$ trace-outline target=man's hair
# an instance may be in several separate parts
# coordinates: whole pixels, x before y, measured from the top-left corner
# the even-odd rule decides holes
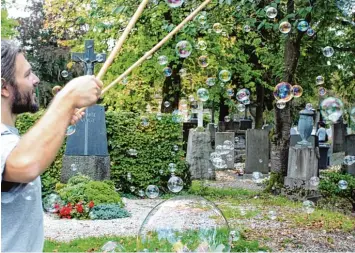
[[[5,79],[5,80],[9,85],[14,86],[16,82],[15,75],[15,66],[16,58],[19,53],[23,53],[22,49],[15,45],[15,43],[11,41],[7,40],[1,40],[1,78]]]
[[[320,123],[319,121],[319,125],[322,127],[325,127],[325,123],[321,121]]]

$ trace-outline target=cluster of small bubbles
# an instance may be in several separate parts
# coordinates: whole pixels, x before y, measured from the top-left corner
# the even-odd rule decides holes
[[[165,67],[163,70],[164,76],[168,77],[172,75],[172,69],[169,67]]]
[[[198,14],[197,21],[202,25],[206,24],[207,20],[206,14],[205,13],[201,13],[199,16]]]
[[[179,146],[175,144],[174,146],[173,144],[173,150],[177,152],[179,150]]]
[[[167,56],[163,55],[162,55],[158,57],[158,64],[161,65],[166,65],[168,63],[168,59]]]
[[[286,106],[286,102],[280,100],[276,102],[276,105],[278,109],[284,109]]]
[[[342,101],[340,99],[332,97],[328,97],[322,101],[320,107],[322,115],[324,118],[333,122],[337,122],[340,117],[342,116],[343,112],[344,105]]]
[[[63,70],[62,72],[61,70],[61,76],[65,78],[69,76],[69,72],[67,70]]]
[[[185,77],[187,74],[187,70],[185,68],[181,68],[179,71],[179,75],[182,77]]]
[[[222,158],[218,157],[216,159],[215,157],[212,161],[213,166],[218,169],[227,168],[227,164],[226,163]]]
[[[350,111],[350,118],[355,124],[355,107],[353,107]]]
[[[130,191],[133,192],[134,192],[136,188],[134,186],[130,186]]]
[[[347,189],[348,185],[348,182],[344,180],[340,180],[338,183],[338,185],[339,189],[343,190]]]
[[[72,171],[77,171],[77,167],[76,164],[71,164],[70,168],[71,168]]]
[[[221,154],[217,152],[213,152],[210,154],[210,160],[213,161],[213,159],[217,158],[221,158]],[[222,145],[217,145],[220,146]],[[216,150],[217,151],[217,147]]]
[[[355,156],[352,156],[348,155],[344,157],[344,159],[343,164],[346,165],[350,166],[355,163]]]
[[[196,49],[202,50],[206,50],[207,46],[207,45],[206,41],[202,40],[199,40],[196,46]]]
[[[54,86],[52,89],[52,93],[54,96],[63,88],[61,86],[57,85],[58,86]]]
[[[193,95],[189,95],[188,99],[190,102],[194,102],[195,100],[194,96]]]
[[[307,32],[306,32],[309,37],[310,37],[314,36],[315,32],[310,26],[307,30]]]
[[[291,100],[293,96],[293,92],[292,85],[286,82],[282,82],[278,84],[277,84],[274,89],[273,94],[276,100],[283,100],[283,102],[287,102]]]
[[[145,195],[145,193],[141,188],[138,192],[138,197],[139,195],[142,199]]]
[[[303,88],[299,85],[294,85],[293,87],[292,85],[293,92],[293,96],[296,97],[301,97],[303,93]]]
[[[96,55],[96,60],[97,62],[102,63],[104,60],[104,55],[103,54],[100,54]]]
[[[183,180],[179,177],[172,174],[172,175],[168,181],[167,185],[169,190],[174,193],[176,193],[180,192],[183,188]]]
[[[169,101],[165,101],[164,104],[164,105],[166,108],[170,106],[170,102]]]
[[[177,55],[182,58],[186,58],[191,54],[192,50],[192,46],[190,42],[188,41],[184,40],[179,42],[178,42],[175,48]]]
[[[273,210],[271,210],[270,212],[269,210],[268,216],[269,214],[269,218],[272,220],[275,220],[277,217],[277,212]]]
[[[182,6],[182,5],[184,2],[184,0],[165,0],[168,6],[172,8],[174,8]]]
[[[230,241],[235,242],[239,240],[240,238],[240,232],[235,230],[231,230],[233,231],[230,231]]]
[[[157,120],[159,120],[159,122],[162,118],[162,113],[158,112],[156,115]]]
[[[208,77],[206,80],[206,84],[211,87],[215,85],[216,81],[216,78],[214,77]]]
[[[227,149],[233,150],[234,148],[234,143],[233,145],[232,141],[228,140],[225,140],[223,143],[223,144],[226,148]]]
[[[316,83],[317,85],[321,85],[324,84],[324,77],[322,76],[317,76],[316,79]]]
[[[302,206],[303,211],[307,213],[308,214],[310,214],[314,212],[315,208],[315,206],[314,202],[310,201],[311,200],[307,200],[302,203],[303,207]]]
[[[278,13],[276,8],[272,7],[268,7],[266,10],[266,13],[267,17],[271,18],[275,18],[277,16],[277,12]]]
[[[319,185],[320,181],[319,177],[314,176],[310,178],[309,181],[310,185],[315,187]]]
[[[75,133],[76,131],[76,125],[71,125],[67,127],[66,132],[66,136],[69,136]]]
[[[240,112],[244,112],[246,108],[247,107],[243,104],[238,104],[237,106],[237,110]]]
[[[226,92],[227,92],[227,96],[232,97],[234,94],[234,90],[232,88],[228,88]]]
[[[221,70],[219,73],[219,80],[221,80],[223,82],[227,82],[231,80],[231,76],[232,76],[230,71],[226,70]]]
[[[198,62],[199,66],[204,68],[208,66],[209,65],[208,61],[208,57],[205,55],[203,55],[198,58]]]
[[[157,198],[159,195],[159,188],[155,185],[148,185],[145,192],[146,196],[151,199]]]
[[[236,95],[236,99],[241,102],[242,101],[243,101],[249,98],[250,95],[250,91],[248,89],[244,88],[240,90],[239,90]]]
[[[208,90],[204,88],[201,88],[197,90],[197,96],[199,100],[204,102],[208,100],[209,98],[209,94]]]
[[[230,122],[231,119],[230,116],[229,117],[228,115],[224,117],[224,121],[226,122]]]
[[[311,103],[307,103],[305,109],[308,110],[313,110],[313,107]]]
[[[281,22],[279,26],[279,30],[281,33],[286,34],[290,32],[291,30],[291,25],[288,21],[285,21]]]
[[[256,184],[260,184],[262,181],[263,176],[261,172],[253,172],[252,175],[252,179]]]
[[[320,96],[325,96],[327,92],[327,91],[324,87],[320,87],[319,86],[318,93]]]
[[[175,163],[169,163],[168,168],[169,172],[174,173],[176,171],[177,167]]]
[[[308,22],[304,20],[300,21],[297,25],[297,29],[302,32],[304,32],[308,30],[309,26]]]
[[[43,200],[43,204],[44,210],[50,213],[54,213],[58,211],[59,205],[63,202],[59,195],[52,193],[51,194],[44,198]]]
[[[148,127],[149,125],[149,119],[146,117],[141,117],[141,125],[144,127]]]
[[[327,57],[332,57],[334,53],[334,49],[331,47],[329,46],[325,46],[327,47],[323,48],[323,55]]]
[[[220,33],[222,32],[223,28],[223,27],[220,23],[217,23],[213,24],[213,30],[214,32],[219,34]]]
[[[215,150],[217,154],[221,154],[223,150],[223,145],[217,145],[215,148]]]
[[[133,156],[137,156],[137,152],[138,154],[137,150],[133,149],[130,149],[127,151],[129,155]]]

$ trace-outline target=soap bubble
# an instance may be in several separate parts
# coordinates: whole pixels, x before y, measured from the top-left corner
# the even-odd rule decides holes
[[[126,75],[122,80],[122,84],[125,85],[128,83],[128,78]]]
[[[176,171],[177,167],[178,166],[174,163],[169,163],[168,168],[168,170],[172,173],[174,173]]]
[[[276,105],[278,109],[284,109],[286,106],[286,102],[285,102],[281,100],[280,100],[276,102]]]
[[[130,181],[132,180],[131,173],[129,171],[127,174],[127,180]]]
[[[222,213],[215,204],[199,196],[177,196],[161,203],[152,210],[145,219],[139,230],[137,241],[137,252],[141,252],[145,250],[148,252],[230,252],[229,239],[229,226],[225,218]]]
[[[219,73],[219,79],[223,82],[227,82],[231,80],[231,72],[227,70],[221,70]]]
[[[249,98],[245,98],[245,99],[241,101],[244,105],[246,105],[250,104],[250,99]]]
[[[235,242],[239,240],[240,239],[240,235],[239,231],[238,231],[232,230],[234,231],[230,231],[230,236],[229,234],[230,240],[230,241]]]
[[[183,68],[179,70],[179,74],[181,77],[185,77],[187,74],[187,70],[184,68]]]
[[[138,192],[138,197],[139,195],[142,199],[145,195],[145,192],[144,191],[140,189]]]
[[[351,17],[355,12],[355,2],[351,0],[336,0],[336,4],[338,8],[342,13],[343,15]]]
[[[159,120],[159,122],[162,118],[162,113],[158,112],[156,115],[157,120]]]
[[[315,32],[312,28],[309,27],[307,30],[307,35],[311,37],[314,36]]]
[[[277,9],[273,7],[269,7],[268,9],[267,7],[266,14],[269,18],[275,18],[277,15]]]
[[[170,106],[170,102],[169,101],[165,101],[164,104],[164,105],[166,108]]]
[[[182,6],[182,5],[184,2],[184,0],[165,0],[169,7],[175,8],[178,7]]]
[[[285,21],[283,22],[281,22],[279,26],[279,31],[284,34],[286,34],[290,32],[291,30],[291,24],[289,22]]]
[[[310,178],[309,182],[311,186],[315,186],[315,187],[319,185],[320,181],[320,179],[318,177],[314,176]]]
[[[350,118],[355,124],[355,107],[353,107],[350,111]]]
[[[136,188],[134,186],[130,186],[130,191],[133,192],[134,192]]]
[[[164,76],[168,77],[172,75],[172,69],[169,67],[165,67],[163,70]]]
[[[179,150],[179,146],[177,145],[173,145],[173,150],[177,152]]]
[[[197,94],[197,98],[198,96],[199,100],[204,102],[208,100],[209,98],[209,94],[208,90],[204,88],[200,88],[199,90],[198,88]]]
[[[243,104],[238,104],[237,106],[237,110],[240,112],[244,112],[246,108],[247,107]]]
[[[168,181],[167,185],[169,190],[174,193],[176,193],[180,192],[183,188],[183,180],[181,178],[174,175],[172,175]]]
[[[61,76],[65,78],[69,76],[69,72],[67,70],[63,70],[61,73]]]
[[[57,85],[58,86],[54,86],[52,89],[52,93],[54,96],[63,88],[61,86]]]
[[[96,55],[96,61],[98,61],[100,63],[104,62],[104,55],[103,54],[100,54]]]
[[[319,95],[322,96],[326,95],[327,91],[324,87],[319,87],[318,92]]]
[[[216,152],[212,152],[210,155],[210,160],[213,161],[213,159],[217,158],[221,158],[221,154],[220,154]],[[220,144],[219,146],[221,146]]]
[[[235,143],[238,143],[239,141],[239,137],[237,137],[239,136],[235,137]]]
[[[246,99],[250,96],[250,91],[248,89],[244,88],[240,90],[239,90],[236,95],[236,98],[238,101],[242,101]]]
[[[194,102],[195,100],[194,96],[193,95],[189,95],[188,99],[189,99],[190,102]]]
[[[71,125],[67,127],[65,135],[68,136],[69,136],[75,133],[76,131],[76,125]]]
[[[332,57],[334,53],[334,49],[332,47],[328,46],[324,48],[323,49],[323,55],[327,57]]]
[[[212,86],[214,86],[216,82],[216,78],[214,77],[209,77],[208,79],[207,77],[206,84],[211,87]]]
[[[163,55],[158,57],[158,61],[159,65],[166,65],[168,63],[168,59],[167,56]]]
[[[222,34],[222,36],[227,37],[228,37],[228,33],[225,31],[223,31]]]
[[[216,157],[218,158],[214,158],[212,161],[213,166],[218,169],[220,169],[227,168],[227,164],[226,163],[221,157]]]
[[[183,41],[178,42],[175,48],[177,55],[182,58],[186,58],[190,55],[192,51],[192,47],[191,43],[185,40]]]
[[[207,44],[204,40],[200,40],[200,42],[199,40],[196,46],[197,49],[202,50],[206,50],[207,46]]]
[[[297,29],[302,32],[308,31],[307,30],[309,27],[309,25],[307,21],[304,20],[300,21],[297,25]]]
[[[247,33],[251,31],[251,27],[249,25],[245,25],[243,28],[244,32],[248,32]]]
[[[206,67],[210,64],[208,62],[208,57],[205,55],[203,55],[198,58],[198,63],[200,66],[201,67]]]
[[[207,22],[207,18],[205,14],[203,13],[201,13],[197,18],[196,20],[202,25],[203,25]]]
[[[220,23],[216,23],[213,25],[213,29],[215,33],[221,33],[223,29],[223,27]]]
[[[293,92],[293,96],[296,97],[301,97],[303,93],[303,88],[299,85],[294,85],[293,87],[292,85]]]
[[[233,155],[231,154],[227,154],[226,156],[226,160],[230,162],[231,161],[233,161]]]
[[[231,88],[227,89],[226,93],[227,91],[227,96],[232,97],[234,94],[234,90]]]
[[[291,84],[290,84],[286,82],[282,82],[278,84],[277,84],[274,89],[273,94],[276,100],[282,100],[283,102],[287,102],[291,100],[293,96],[293,90]]]
[[[344,164],[350,166],[355,163],[355,156],[352,156],[348,155],[344,157],[343,165]]]
[[[311,103],[307,103],[305,109],[308,110],[312,110],[313,108],[312,104]]]
[[[72,171],[76,171],[77,169],[76,165],[75,164],[71,164],[70,168],[71,168]]]
[[[343,190],[347,189],[348,185],[347,181],[343,180],[340,180],[338,183],[338,185],[339,189]]]
[[[324,84],[324,77],[322,76],[317,76],[316,79],[316,83],[317,85],[321,85]]]
[[[157,198],[159,195],[159,188],[155,185],[148,185],[145,192],[146,196],[151,199]]]
[[[253,172],[252,175],[252,179],[255,183],[260,184],[262,181],[263,176],[261,172]]]
[[[63,203],[63,202],[59,195],[52,193],[51,193],[43,199],[43,204],[44,210],[50,213],[55,213],[59,211],[60,205],[64,204]]]
[[[148,127],[149,125],[149,119],[146,117],[141,117],[141,125],[144,127]]]
[[[230,116],[229,117],[228,115],[224,117],[224,121],[226,122],[230,122],[231,119]]]
[[[322,101],[320,106],[322,115],[324,118],[333,122],[337,122],[340,117],[342,116],[344,107],[343,103],[340,99],[332,97],[328,97]]]
[[[164,170],[162,169],[160,169],[159,172],[160,175],[163,175],[164,174]]]
[[[130,155],[133,156],[137,156],[137,150],[135,149],[130,149],[126,152]]]
[[[269,211],[268,215],[271,220],[275,220],[277,217],[277,212],[273,210]]]
[[[313,213],[315,209],[315,205],[314,202],[307,200],[305,201],[304,201],[302,205],[304,206],[302,207],[303,211],[307,213],[308,214],[309,214]]]

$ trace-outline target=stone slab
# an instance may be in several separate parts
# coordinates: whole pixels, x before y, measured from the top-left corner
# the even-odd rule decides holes
[[[298,179],[307,180],[314,176],[318,176],[318,160],[315,148],[305,147],[290,147],[289,149],[288,166],[287,177]]]
[[[268,168],[269,160],[269,152],[270,154],[269,146],[269,142],[268,131],[259,129],[248,129],[246,133],[246,162],[245,173],[250,174],[254,172],[260,172],[266,174],[269,172],[269,166]]]

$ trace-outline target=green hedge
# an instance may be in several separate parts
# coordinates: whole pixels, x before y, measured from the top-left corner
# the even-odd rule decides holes
[[[155,115],[151,114],[147,116],[149,119],[149,125],[145,128],[141,123],[141,115],[129,112],[106,112],[106,119],[108,146],[111,162],[111,180],[113,180],[115,187],[126,193],[130,192],[130,186],[135,186],[137,190],[146,188],[150,184],[157,185],[162,192],[167,191],[167,182],[170,177],[168,169],[168,164],[173,162],[177,164],[177,170],[175,174],[181,177],[186,184],[184,188],[189,188],[191,183],[187,165],[185,161],[185,154],[182,148],[182,125],[174,122],[171,115],[163,115],[162,120],[157,120]],[[65,143],[61,148],[55,160],[46,172],[41,176],[42,180],[43,194],[45,196],[54,191],[56,183],[60,182],[60,173],[62,165],[62,158],[65,148]],[[18,116],[16,126],[23,135],[43,114],[43,110],[35,114],[23,114]],[[127,152],[130,149],[135,149],[139,154],[135,157],[130,156]],[[133,177],[131,183],[126,179],[129,171]],[[179,152],[173,152],[173,145],[179,145]],[[164,172],[162,176],[158,171],[162,169]]]

